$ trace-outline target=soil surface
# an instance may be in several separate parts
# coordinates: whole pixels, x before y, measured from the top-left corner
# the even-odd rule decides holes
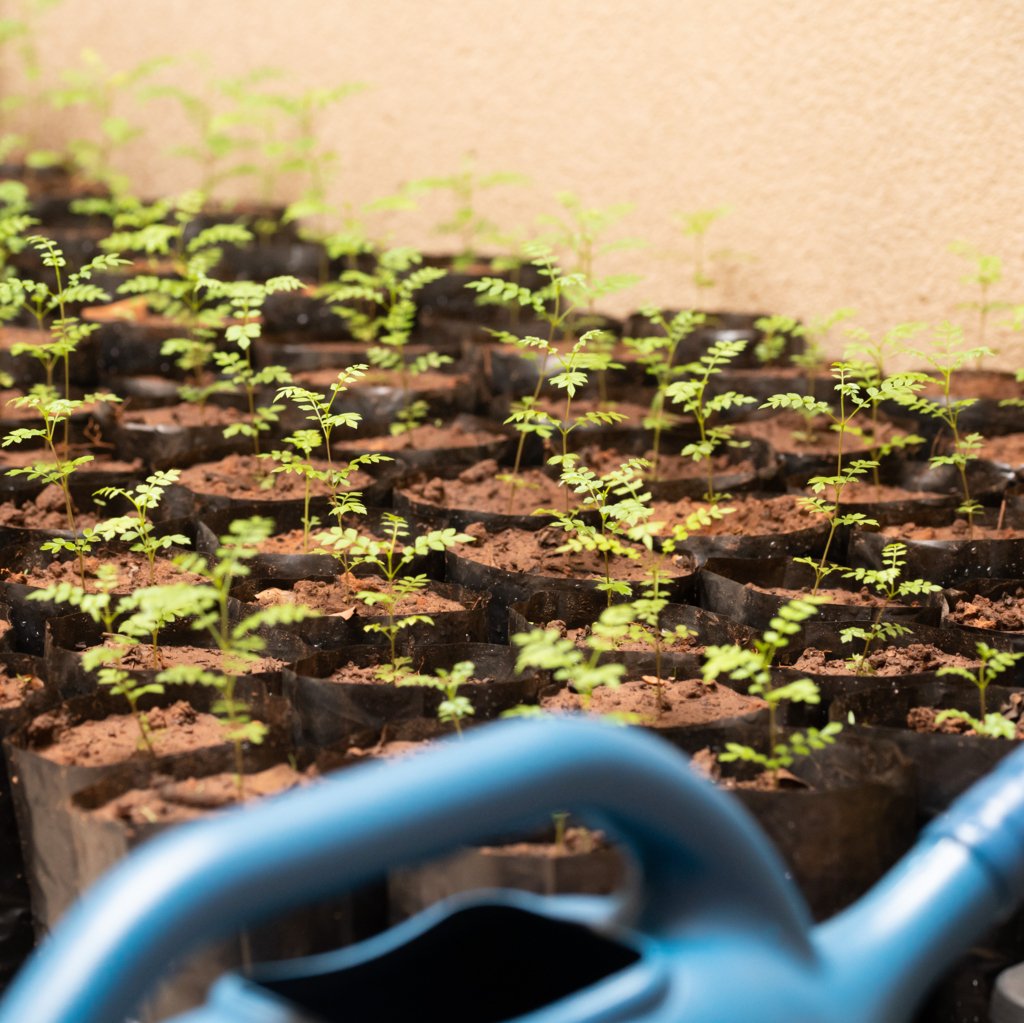
[[[233,454],[213,463],[202,463],[184,470],[179,481],[195,493],[251,500],[267,500],[303,499],[305,493],[305,478],[296,473],[272,473],[273,463],[268,459],[259,459],[252,455]],[[361,489],[373,483],[372,477],[357,470],[349,476],[347,485],[342,490]],[[311,491],[314,496],[329,496],[330,491],[325,482],[313,479]],[[315,469],[327,471],[332,466],[324,460],[313,459]],[[341,467],[335,463],[334,469]]]
[[[555,527],[545,527],[536,531],[509,529],[490,534],[482,524],[472,523],[465,531],[478,539],[476,544],[459,550],[460,555],[475,562],[517,573],[528,573],[550,577],[591,579],[605,577],[605,564],[601,553],[591,551],[559,553],[558,549],[570,535]],[[638,558],[613,557],[611,561],[612,579],[638,581],[644,579],[649,569],[661,559],[637,545]],[[689,574],[694,569],[689,555],[679,554],[666,559],[664,572],[667,577]]]
[[[379,452],[394,453],[411,449],[440,451],[481,446],[504,438],[504,434],[481,431],[468,430],[457,423],[444,426],[436,426],[432,424],[423,424],[411,431],[397,436],[385,435],[346,440],[333,445],[332,450],[348,457],[364,452]]]
[[[455,375],[433,371],[407,376],[410,394],[419,394],[454,391],[466,385],[465,379]],[[396,370],[370,369],[358,380],[349,385],[349,389],[355,391],[363,388],[381,386],[396,389],[402,389],[402,374]],[[338,373],[334,368],[327,370],[316,370],[295,374],[295,381],[308,389],[329,392],[330,385],[337,381]]]
[[[158,557],[155,562],[155,574],[151,576],[149,563],[143,554],[118,553],[116,559],[119,572],[116,593],[126,593],[141,587],[187,582],[198,583],[203,581],[199,575],[184,572],[166,558]],[[8,569],[4,577],[5,581],[43,588],[62,582],[82,585],[77,558],[55,561],[18,571],[15,567]],[[86,575],[85,586],[87,591],[94,593],[98,566],[111,562],[111,555],[90,554],[84,557]]]
[[[586,707],[578,694],[566,688],[540,702],[543,709],[553,713],[585,712],[597,716],[618,716],[649,726],[668,728],[699,725],[760,710],[767,706],[762,700],[741,694],[724,686],[695,679],[662,681],[661,695],[652,675],[640,680],[628,681],[617,687],[600,686],[593,691]]]
[[[748,536],[769,536],[798,531],[821,525],[825,519],[802,508],[794,495],[763,496],[765,495],[736,495],[723,503],[722,507],[734,509],[722,519],[702,528],[697,535],[721,536],[738,534]],[[682,521],[690,514],[707,508],[707,503],[696,499],[685,499],[677,502],[654,502],[654,519],[670,524]]]
[[[895,607],[899,608],[920,606],[919,601],[908,601],[904,603],[891,604],[865,587],[858,590],[850,590],[823,587],[818,590],[817,595],[830,605],[864,607]],[[806,598],[809,592],[807,588],[762,587],[748,581],[745,588],[779,597],[785,601]]]
[[[44,682],[36,676],[31,674],[20,674],[13,672],[9,666],[0,666],[0,709],[9,709],[20,705],[28,694],[45,688]]]
[[[480,847],[480,851],[483,855],[498,857],[527,856],[545,859],[555,859],[570,856],[588,855],[596,851],[609,849],[611,846],[602,832],[579,827],[570,827],[565,830],[562,843],[548,842],[520,842],[497,846]]]
[[[842,507],[858,507],[863,505],[886,504],[900,502],[916,502],[924,500],[932,502],[943,496],[928,492],[906,490],[895,486],[877,485],[865,482],[858,482],[851,486],[844,488],[842,498]],[[828,488],[818,495],[808,488],[804,492],[807,496],[819,496],[829,500],[834,500],[834,488]]]
[[[136,643],[126,646],[108,639],[104,644],[105,648],[119,650],[120,656],[112,665],[130,671],[164,670],[173,666],[188,665],[210,671],[229,673],[229,668],[234,667],[236,673],[257,673],[279,671],[286,663],[273,657],[261,657],[243,664],[227,664],[218,648],[188,645],[166,644],[159,646],[158,656],[159,664],[154,664],[151,644],[145,643]]]
[[[378,617],[386,614],[381,607],[368,605],[357,599],[355,595],[358,591],[382,591],[383,585],[371,578],[338,577],[334,580],[298,580],[291,589],[269,587],[257,592],[255,602],[264,607],[286,604],[303,604],[327,616],[338,616],[346,619],[357,613],[362,616]],[[402,617],[414,614],[433,614],[464,610],[463,605],[427,590],[402,596],[395,608],[395,616]]]
[[[176,428],[223,427],[245,419],[244,413],[240,409],[208,403],[202,405],[186,402],[177,404],[127,412],[119,418],[122,424],[143,424],[150,427],[167,426]]]
[[[58,764],[89,767],[106,766],[122,762],[136,756],[145,757],[149,755],[141,746],[140,729],[132,714],[112,715],[104,719],[71,725],[60,709],[35,718],[28,729],[28,740],[38,754]],[[162,756],[225,744],[225,726],[215,717],[198,711],[185,701],[179,701],[167,707],[150,710],[147,715],[157,754]]]
[[[231,771],[205,777],[180,780],[157,780],[149,789],[132,789],[92,812],[97,818],[124,822],[137,826],[160,823],[170,824],[197,818],[208,812],[237,804],[239,795],[237,777]],[[300,773],[286,763],[259,772],[243,775],[243,789],[246,799],[272,795],[306,784],[311,780],[309,772]]]
[[[570,411],[571,416],[576,419],[589,412],[612,412],[627,417],[614,424],[620,427],[641,427],[644,418],[650,414],[650,406],[626,401],[601,401],[597,399],[573,399]],[[555,420],[560,422],[565,413],[565,399],[543,397],[537,401],[537,407],[545,412]],[[676,416],[667,405],[664,413],[673,419],[674,426],[686,422],[693,422],[692,417]],[[577,428],[585,433],[588,426],[584,424]]]
[[[5,526],[54,532],[68,532],[70,528],[67,515],[65,498],[60,488],[56,486],[46,486],[35,498],[22,502],[5,502],[0,505],[0,524]],[[93,527],[99,522],[101,517],[94,512],[81,510],[75,507],[75,524],[78,529]]]
[[[759,438],[768,442],[775,450],[801,455],[811,455],[838,454],[839,434],[832,429],[832,420],[827,417],[816,417],[808,421],[798,413],[789,411],[780,411],[771,414],[767,417],[749,421],[739,427],[737,435]],[[865,420],[860,426],[864,431],[863,436],[847,432],[844,443],[844,456],[849,458],[859,453],[866,453],[870,448],[873,437],[869,421]],[[898,432],[893,425],[881,422],[877,434],[877,442],[884,442]]]
[[[907,716],[907,727],[915,732],[974,736],[978,734],[967,721],[957,718],[950,718],[937,723],[936,718],[941,711],[932,707],[920,706],[911,709]],[[1001,708],[1004,713],[1009,709],[1011,720],[1016,718],[1016,740],[1024,739],[1024,721],[1020,717],[1020,702],[1013,708]],[[961,708],[976,716],[978,708],[976,706],[968,710],[970,697],[966,695]],[[995,739],[994,741],[1006,741]]]
[[[662,649],[664,653],[680,654],[684,653],[696,655],[702,654],[705,648],[697,634],[676,638],[670,643],[663,642]],[[641,624],[641,628],[652,638],[652,644],[639,639],[624,639],[617,642],[614,649],[617,653],[636,652],[654,654],[653,640],[655,631],[651,626]],[[562,636],[571,639],[577,646],[583,646],[592,631],[590,626],[572,629],[567,628],[564,622],[556,619],[546,624],[545,628],[557,629]]]
[[[121,322],[129,322],[141,328],[162,331],[173,329],[182,329],[180,324],[173,319],[156,314],[149,310],[145,296],[132,296],[99,306],[89,307],[83,310],[82,317],[87,321],[100,323]]]
[[[912,643],[905,647],[882,646],[869,652],[867,660],[869,669],[861,674],[883,676],[909,675],[932,671],[944,666],[962,666],[974,671],[981,662],[976,658],[969,658],[958,654],[946,652],[930,644]],[[814,674],[841,675],[850,675],[855,673],[846,659],[833,657],[830,651],[809,648],[803,651],[792,665],[794,669]]]
[[[662,450],[658,462],[657,480],[694,479],[707,479],[707,461],[696,461]],[[617,469],[629,458],[634,457],[624,452],[596,445],[587,445],[579,449],[582,465],[601,475]],[[730,475],[751,475],[756,471],[752,460],[739,457],[736,451],[717,455],[711,460],[715,476]],[[640,455],[654,466],[654,450],[649,450]],[[650,476],[650,469],[645,474]]]
[[[1024,434],[1016,433],[984,439],[980,454],[982,458],[1009,465],[1018,468],[1024,465]]]
[[[388,660],[388,652],[386,646],[381,646],[381,660],[379,665],[359,665],[352,663],[345,664],[336,669],[332,675],[325,677],[322,681],[340,684],[365,685],[394,685],[389,681],[382,681],[377,674],[380,669]],[[466,687],[486,684],[494,680],[489,677],[479,677],[474,675],[463,684],[462,690],[463,695],[471,695],[466,692]]]
[[[1024,585],[1020,585],[1012,592],[1008,592],[996,598],[990,598],[980,595],[964,595],[955,597],[951,600],[948,615],[948,619],[958,624],[977,628],[1004,631],[1024,631]]]
[[[881,531],[884,536],[896,539],[919,541],[938,540],[946,541],[1015,540],[1024,539],[1024,529],[1005,528],[1001,529],[982,525],[978,519],[972,529],[964,519],[958,519],[946,527],[931,526],[919,526],[912,522],[894,526],[884,527]],[[988,511],[989,520],[995,521],[996,511],[992,509]]]
[[[480,512],[529,516],[538,508],[552,508],[563,510],[566,506],[566,489],[540,469],[533,468],[522,470],[517,478],[520,485],[513,490],[509,482],[496,478],[501,474],[512,473],[510,468],[500,468],[495,460],[487,459],[465,470],[454,479],[433,478],[425,482],[409,486],[402,491],[412,500],[455,509],[473,509]],[[569,493],[570,508],[579,504],[576,496]]]

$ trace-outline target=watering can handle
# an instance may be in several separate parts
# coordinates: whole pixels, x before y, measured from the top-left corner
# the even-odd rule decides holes
[[[501,830],[536,823],[539,814],[560,808],[580,811],[614,831],[633,851],[644,879],[635,914],[638,929],[668,935],[688,921],[720,919],[725,927],[764,928],[778,945],[789,944],[794,955],[808,955],[806,908],[786,881],[777,855],[739,804],[691,771],[676,750],[640,732],[584,720],[503,722],[477,729],[462,742],[448,742],[411,760],[353,768],[320,784],[179,828],[149,843],[95,885],[74,908],[17,979],[0,1008],[0,1023],[109,1023],[125,1016],[172,960],[192,946],[236,930],[263,917],[353,887],[394,867],[448,852],[460,844],[483,840]]]

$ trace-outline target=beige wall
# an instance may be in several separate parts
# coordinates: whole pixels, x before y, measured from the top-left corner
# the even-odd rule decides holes
[[[671,211],[728,204],[732,212],[712,230],[711,246],[744,254],[724,277],[718,303],[812,315],[849,304],[872,330],[907,319],[955,316],[957,301],[970,296],[959,280],[967,268],[946,246],[958,237],[1005,258],[1007,275],[997,297],[1024,302],[1024,221],[1019,184],[1024,155],[1024,5],[1016,0],[641,0],[287,0],[137,0],[68,0],[44,21],[50,35],[46,66],[72,62],[81,46],[92,45],[118,68],[151,53],[204,51],[225,75],[265,62],[286,67],[299,88],[350,80],[365,80],[372,88],[329,114],[323,129],[346,157],[335,191],[361,201],[389,191],[408,178],[453,171],[465,150],[474,149],[481,168],[519,170],[532,176],[531,187],[491,192],[483,205],[506,227],[527,227],[561,189],[574,189],[590,206],[629,202],[635,207],[621,230],[649,241],[647,250],[617,256],[605,269],[641,271],[645,282],[611,304],[618,310],[651,300],[673,305],[690,301],[683,240],[672,226]],[[146,190],[181,187],[181,171],[163,158],[153,137],[133,152],[133,168]],[[427,226],[441,211],[432,209],[390,220],[397,241],[437,246]],[[153,108],[158,127],[179,125],[167,107]],[[51,119],[49,133],[63,131],[61,120]]]

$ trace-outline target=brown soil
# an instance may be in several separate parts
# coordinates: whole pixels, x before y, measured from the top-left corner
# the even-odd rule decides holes
[[[184,470],[179,481],[195,493],[251,500],[270,500],[303,499],[305,492],[305,478],[295,473],[271,473],[273,463],[267,459],[258,459],[251,455],[232,454],[213,463],[202,463]],[[356,470],[349,478],[345,489],[362,489],[372,483],[372,477]],[[324,482],[313,480],[311,493],[315,496],[329,496],[329,489]],[[314,467],[327,471],[331,466],[324,460],[313,460]]]
[[[954,397],[969,397],[977,399],[999,400],[1009,398],[1021,397],[1024,389],[1020,383],[1015,380],[1012,374],[973,370],[960,370],[953,377],[951,390]],[[932,397],[942,394],[940,384],[927,385],[920,393]]]
[[[912,643],[905,647],[883,646],[869,652],[867,660],[870,669],[862,674],[878,676],[891,676],[915,674],[934,671],[943,666],[962,666],[974,671],[980,663],[978,659],[946,652],[930,644]],[[795,670],[816,674],[850,675],[854,672],[846,660],[833,657],[831,652],[811,648],[802,652],[792,666]]]
[[[0,504],[0,524],[11,527],[52,531],[69,531],[69,525],[63,492],[57,486],[47,486],[34,498],[20,503],[6,502]],[[93,512],[84,512],[75,507],[75,522],[78,529],[95,526],[101,518]]]
[[[496,846],[481,847],[479,852],[489,856],[532,856],[545,859],[554,859],[569,856],[587,855],[596,851],[610,848],[608,841],[602,832],[579,827],[570,827],[565,830],[563,842],[560,846],[554,842],[522,842]]]
[[[257,592],[255,602],[264,607],[284,604],[301,603],[327,616],[339,616],[347,619],[355,613],[364,616],[378,617],[384,613],[380,607],[372,607],[355,598],[355,592],[365,590],[381,591],[382,585],[374,579],[349,578],[343,581],[340,575],[335,581],[305,580],[295,582],[293,589],[268,588]],[[395,614],[400,617],[416,614],[433,614],[464,610],[461,604],[426,590],[402,597],[395,609]]]
[[[129,322],[143,328],[163,331],[183,329],[180,323],[174,319],[153,313],[149,309],[145,296],[130,296],[101,306],[89,307],[83,310],[82,317],[87,321],[100,323],[121,322]]]
[[[918,541],[940,540],[947,541],[1010,540],[1018,540],[1024,538],[1024,529],[1015,529],[1009,528],[997,529],[992,526],[981,525],[977,519],[972,531],[964,519],[958,519],[950,525],[943,527],[919,526],[912,522],[894,526],[884,527],[881,531],[884,536],[896,539]],[[995,522],[996,514],[995,509],[989,509],[986,521]]]
[[[227,772],[205,777],[182,780],[157,780],[148,789],[132,789],[94,811],[95,816],[100,819],[125,822],[135,826],[176,823],[197,818],[212,810],[221,809],[238,803],[238,783],[234,773]],[[247,799],[272,795],[306,784],[310,781],[310,773],[300,773],[287,764],[280,764],[262,771],[243,775],[243,789]]]
[[[502,438],[502,434],[468,430],[456,423],[446,426],[422,425],[410,432],[395,436],[386,435],[370,437],[359,440],[347,440],[334,445],[333,450],[348,457],[364,452],[381,452],[392,453],[410,449],[423,450],[447,450],[481,446]]]
[[[598,552],[558,553],[557,549],[568,540],[568,534],[556,527],[545,527],[537,531],[509,529],[490,535],[483,525],[474,523],[467,528],[467,533],[477,538],[477,543],[460,551],[461,555],[476,562],[518,573],[528,573],[561,578],[603,578],[605,573],[604,559]],[[612,558],[612,579],[641,581],[658,558],[638,546],[639,557],[635,560],[622,557]],[[669,557],[665,569],[665,574],[679,576],[692,572],[692,562],[686,554]]]
[[[830,605],[879,608],[889,606],[888,602],[866,588],[855,590],[821,587],[816,594]],[[762,587],[752,583],[746,583],[746,588],[773,595],[787,601],[807,597],[809,591],[805,589],[778,587]],[[913,601],[906,604],[896,604],[895,607],[919,606],[919,602]]]
[[[215,672],[228,672],[231,665],[225,663],[225,659],[217,648],[186,645],[159,645],[159,664],[154,665],[151,645],[142,642],[124,646],[106,640],[104,647],[121,651],[121,655],[114,665],[129,671],[161,670],[183,664]],[[285,663],[277,658],[262,657],[242,665],[234,665],[236,672],[242,670],[248,673],[255,673],[279,671]]]
[[[650,413],[650,406],[624,401],[608,401],[602,402],[596,399],[573,399],[570,412],[572,417],[577,419],[587,413],[597,411],[618,413],[627,417],[616,424],[621,427],[641,427],[644,418]],[[549,414],[554,419],[560,421],[565,412],[565,401],[552,398],[540,398],[537,403],[537,407]],[[692,421],[691,417],[676,416],[677,422]],[[672,409],[667,407],[665,412],[672,416]]]
[[[979,595],[968,595],[954,598],[949,609],[948,618],[957,624],[978,628],[1005,631],[1024,631],[1024,585],[1018,587],[1011,593],[1006,593],[994,599]]]
[[[340,684],[359,685],[371,685],[376,686],[383,685],[392,686],[392,682],[385,682],[378,678],[377,673],[388,660],[388,652],[386,646],[381,646],[381,660],[379,665],[358,665],[351,663],[343,665],[336,669],[332,675],[327,677],[322,681]],[[488,677],[479,677],[474,675],[462,685],[466,686],[481,685],[493,681]],[[379,747],[374,747],[372,751],[376,755]],[[417,743],[418,748],[423,744]]]
[[[11,403],[19,398],[24,396],[24,392],[14,389],[9,390],[0,390],[0,419],[5,421],[20,420],[30,420],[39,418],[39,412],[34,408],[17,406]]]
[[[760,710],[767,705],[762,700],[742,694],[713,682],[708,684],[696,679],[663,681],[662,700],[659,707],[659,693],[652,676],[639,680],[628,681],[617,687],[600,686],[592,692],[589,706],[585,707],[579,695],[565,688],[540,703],[546,711],[557,713],[585,711],[593,715],[629,715],[644,725],[660,727],[684,727],[703,724]]]
[[[7,665],[0,667],[0,709],[8,709],[20,705],[28,694],[45,688],[44,682],[36,676],[29,674],[25,675],[13,673]]]
[[[705,648],[696,634],[675,639],[670,643],[663,643],[662,652],[676,654],[686,653],[696,655],[702,654]],[[591,634],[591,627],[568,629],[561,620],[554,620],[546,624],[546,628],[558,630],[561,635],[572,640],[577,646],[583,646],[586,640]],[[616,643],[614,651],[623,653],[636,652],[654,654],[654,646],[639,639],[625,639]],[[642,625],[643,630],[653,639],[654,631],[650,626]]]
[[[0,331],[0,348],[9,349],[18,344],[36,345],[49,342],[53,339],[48,331],[31,328],[8,326],[1,326]]]
[[[698,462],[663,450],[658,460],[658,480],[693,479],[707,479],[707,461]],[[581,463],[601,476],[616,469],[631,456],[623,452],[594,445],[589,445],[580,449]],[[712,459],[713,470],[716,476],[727,474],[752,474],[755,470],[754,464],[748,459],[738,461],[727,454],[721,454]],[[641,456],[653,465],[654,451],[649,449]]]
[[[721,536],[738,534],[748,536],[770,536],[807,529],[822,524],[823,518],[800,507],[797,496],[781,495],[766,498],[762,495],[736,495],[722,505],[735,510],[721,519],[701,529],[699,535]],[[706,502],[694,499],[687,499],[677,502],[654,502],[654,520],[666,522],[670,528],[673,523],[682,521],[690,514],[707,507]]]
[[[966,735],[977,736],[976,732],[967,721],[957,718],[951,718],[938,723],[936,718],[940,711],[932,707],[920,706],[911,709],[907,716],[907,727],[915,732],[957,735]],[[1017,723],[1016,740],[1024,739],[1024,721],[1018,718]],[[969,713],[974,713],[978,710],[975,706]],[[962,709],[967,709],[967,698]]]
[[[420,374],[407,376],[409,391],[414,394],[452,391],[467,385],[464,377],[432,371]],[[349,385],[352,390],[373,386],[381,386],[398,389],[402,388],[402,375],[397,371],[390,371],[371,369],[355,383]],[[295,381],[303,386],[313,390],[328,391],[331,385],[337,381],[337,370],[317,370],[295,374]]]
[[[190,573],[185,573],[166,558],[157,558],[155,564],[155,575],[151,579],[149,562],[143,554],[119,553],[117,559],[119,574],[116,592],[125,593],[141,587],[186,582],[196,583],[202,581],[200,576]],[[5,581],[43,588],[62,582],[81,585],[77,558],[64,561],[53,561],[21,571],[12,568],[7,571]],[[98,565],[109,563],[111,556],[87,555],[84,559],[86,574],[85,587],[93,593]]]
[[[741,789],[751,791],[776,791],[780,789],[808,789],[812,787],[806,782],[784,768],[774,773],[763,771],[748,779],[740,779],[723,774],[721,762],[710,748],[705,747],[695,752],[690,761],[691,768],[697,773],[726,789]]]
[[[187,402],[178,404],[128,412],[122,418],[123,423],[140,423],[149,426],[169,426],[179,428],[226,426],[242,420],[244,416],[242,410],[207,403],[203,406]]]
[[[1024,434],[1018,433],[984,439],[980,454],[982,458],[1006,464],[1016,468],[1024,465]]]
[[[919,491],[912,491],[893,486],[877,485],[864,482],[858,482],[852,486],[843,489],[842,507],[870,504],[881,504],[899,502],[914,502],[929,498],[933,500],[940,495]],[[832,488],[828,488],[819,495],[815,495],[809,488],[804,492],[809,496],[820,496],[828,500],[834,500],[834,492]]]
[[[797,412],[781,411],[767,417],[749,421],[739,426],[739,431],[746,436],[759,438],[768,442],[775,450],[803,454],[837,454],[839,434],[831,429],[832,421],[826,417],[818,417],[812,420],[809,428],[806,420]],[[847,455],[868,450],[871,442],[870,425],[866,419],[861,426],[866,432],[862,437],[847,433],[844,448]],[[880,423],[877,437],[879,441],[887,440],[899,431],[889,423]]]
[[[103,719],[70,725],[61,709],[38,717],[31,723],[28,733],[29,742],[41,756],[58,764],[91,767],[112,765],[139,756],[149,756],[140,746],[140,734],[137,722],[131,714],[113,715]],[[158,755],[168,755],[225,744],[225,726],[212,715],[201,713],[184,701],[179,701],[166,708],[157,708],[148,712],[148,720],[154,735],[153,742]]]
[[[453,480],[434,478],[423,483],[412,485],[403,491],[410,499],[447,508],[470,509],[495,514],[531,515],[538,508],[565,509],[566,489],[540,469],[521,470],[518,480],[522,485],[512,491],[508,482],[496,479],[497,475],[512,470],[499,467],[495,460],[489,459],[480,462],[461,473]],[[577,505],[576,496],[570,495],[571,506]]]

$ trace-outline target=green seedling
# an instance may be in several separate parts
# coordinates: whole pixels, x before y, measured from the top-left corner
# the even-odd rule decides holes
[[[776,314],[762,317],[755,320],[754,326],[762,335],[754,349],[754,355],[760,364],[765,364],[779,361],[784,354],[789,340],[804,337],[805,329],[798,319],[785,315]]]
[[[791,361],[793,365],[804,370],[806,378],[805,389],[808,394],[813,394],[815,378],[824,372],[827,361],[828,342],[833,328],[851,318],[855,313],[854,309],[843,306],[801,326],[800,333],[804,340],[803,351],[792,354]]]
[[[364,626],[364,631],[384,636],[389,646],[389,663],[380,669],[378,676],[382,681],[397,683],[410,672],[410,658],[398,656],[397,645],[400,632],[417,624],[433,625],[435,621],[428,615],[419,614],[399,616],[396,611],[403,598],[423,590],[428,582],[427,576],[406,574],[415,559],[434,551],[446,551],[464,543],[475,542],[473,537],[451,528],[436,530],[410,538],[406,520],[392,513],[385,513],[382,519],[382,538],[360,536],[353,530],[338,526],[318,536],[317,541],[327,553],[339,552],[349,572],[361,566],[371,569],[384,583],[383,589],[363,589],[355,597],[369,607],[381,609],[386,619],[382,622],[370,622]]]
[[[878,569],[859,567],[843,571],[843,577],[855,580],[870,589],[884,601],[875,612],[869,625],[847,627],[840,631],[841,642],[848,643],[858,639],[864,646],[849,662],[859,676],[868,670],[868,655],[873,645],[881,640],[891,640],[907,634],[910,630],[906,626],[894,621],[884,621],[883,616],[887,605],[908,596],[921,596],[941,591],[942,587],[922,579],[901,579],[906,563],[906,546],[898,541],[885,545],[882,551],[883,568]]]
[[[221,654],[222,671],[214,672],[192,665],[180,665],[161,671],[156,682],[164,684],[196,684],[213,687],[219,695],[212,711],[224,722],[227,740],[234,745],[236,775],[239,797],[243,799],[243,754],[245,743],[260,744],[267,734],[266,725],[252,718],[249,707],[236,696],[238,676],[254,663],[267,645],[259,631],[267,627],[296,624],[316,616],[317,612],[299,603],[279,603],[262,608],[240,620],[232,621],[230,595],[235,584],[251,574],[250,562],[274,529],[273,521],[259,516],[232,522],[212,558],[192,551],[178,556],[174,561],[182,570],[200,576],[203,581],[189,587],[188,613],[193,616],[192,629],[208,633]]]
[[[676,424],[678,418],[667,413],[665,405],[669,386],[685,372],[685,367],[675,364],[679,345],[706,321],[704,314],[684,310],[667,319],[664,312],[654,307],[646,307],[640,312],[664,333],[658,335],[623,339],[624,345],[636,353],[638,362],[645,366],[646,373],[654,378],[655,388],[650,409],[643,421],[643,427],[652,431],[652,454],[650,475],[653,480],[658,480],[662,433]]]
[[[690,278],[694,291],[695,307],[700,308],[704,303],[703,295],[717,283],[710,275],[708,266],[707,237],[712,226],[729,212],[727,207],[716,207],[677,213],[674,217],[684,237],[692,239],[692,266]]]
[[[935,344],[929,349],[910,349],[913,353],[926,361],[935,371],[935,375],[924,379],[938,387],[939,395],[934,398],[916,394],[895,395],[895,400],[912,411],[930,416],[948,428],[952,442],[952,451],[948,454],[933,454],[928,461],[935,467],[950,465],[955,467],[960,478],[962,500],[956,511],[966,519],[971,537],[976,518],[983,514],[984,508],[971,494],[967,472],[968,464],[977,459],[984,439],[980,432],[961,433],[959,424],[962,413],[977,401],[973,398],[953,398],[953,377],[968,360],[978,360],[993,353],[985,347],[965,348],[962,327],[948,322],[938,326]]]
[[[441,691],[443,698],[438,707],[437,713],[439,721],[443,724],[452,724],[458,736],[462,736],[462,722],[475,714],[475,710],[469,698],[459,693],[460,688],[472,679],[476,667],[472,661],[459,661],[450,669],[438,668],[433,675],[421,674],[409,674],[397,680],[399,685],[416,685],[429,687]]]
[[[16,274],[10,265],[11,259],[23,250],[27,244],[26,234],[39,222],[32,216],[27,186],[21,182],[13,180],[0,181],[0,282]],[[0,299],[0,324],[15,318],[20,310],[16,304],[7,306]]]
[[[786,741],[780,741],[777,720],[779,707],[785,702],[820,703],[820,691],[812,680],[805,678],[775,686],[772,679],[772,666],[778,654],[801,632],[804,622],[815,615],[821,600],[814,598],[803,598],[787,602],[770,621],[768,629],[754,643],[752,650],[735,645],[710,646],[706,649],[703,676],[706,682],[723,676],[748,683],[748,692],[764,700],[768,707],[767,752],[760,752],[747,745],[729,742],[719,757],[722,762],[745,761],[759,765],[777,783],[779,771],[792,765],[796,759],[832,744],[843,726],[832,721],[822,729],[811,728],[791,734]]]
[[[167,489],[180,478],[181,470],[171,469],[154,472],[142,483],[130,490],[114,486],[102,488],[93,494],[99,504],[118,498],[128,502],[132,509],[132,513],[101,521],[91,531],[93,535],[104,540],[118,540],[129,545],[129,551],[143,554],[148,561],[150,582],[154,583],[157,554],[174,546],[189,546],[190,542],[185,535],[174,533],[156,534],[150,513],[157,508]]]
[[[936,725],[948,720],[961,720],[967,722],[979,735],[995,738],[1016,739],[1016,724],[999,712],[988,712],[986,704],[987,690],[993,679],[1007,671],[1024,657],[1024,652],[1014,652],[998,650],[979,640],[975,645],[981,663],[974,672],[962,666],[948,665],[938,669],[937,674],[941,676],[954,676],[962,678],[974,685],[978,693],[978,718],[960,710],[942,710],[936,716]]]
[[[977,298],[960,304],[963,308],[976,314],[976,326],[975,349],[986,349],[988,326],[991,314],[1007,308],[1008,303],[991,299],[991,290],[1003,279],[1003,264],[1001,258],[993,254],[983,252],[966,241],[955,241],[948,246],[951,252],[965,259],[972,267],[971,271],[961,279],[963,284],[977,288]],[[976,365],[980,370],[986,351],[976,355]]]
[[[456,271],[468,269],[480,261],[483,245],[493,241],[498,232],[497,225],[480,212],[478,205],[480,193],[489,191],[495,188],[525,184],[528,180],[524,175],[505,171],[482,173],[477,170],[475,154],[468,153],[463,157],[461,169],[449,175],[423,178],[409,184],[408,191],[413,193],[425,191],[450,193],[453,205],[450,215],[435,226],[435,233],[456,238],[458,252],[452,266]]]
[[[755,402],[755,398],[732,390],[708,396],[709,382],[739,356],[746,348],[746,340],[721,339],[714,342],[698,360],[681,367],[684,378],[670,384],[665,395],[684,412],[694,417],[699,431],[699,439],[684,446],[680,455],[705,464],[707,489],[702,497],[711,504],[716,504],[731,496],[717,491],[714,478],[714,458],[722,447],[746,447],[748,442],[735,440],[735,426],[731,424],[709,425],[713,416]]]
[[[398,372],[404,397],[403,406],[391,428],[393,436],[411,432],[426,419],[428,408],[425,402],[412,400],[411,378],[451,363],[451,358],[430,350],[411,359],[407,351],[417,311],[415,299],[417,293],[428,284],[444,277],[447,271],[438,267],[422,266],[422,255],[411,248],[390,249],[381,255],[373,272],[352,269],[343,271],[338,281],[320,288],[320,293],[331,302],[331,309],[344,320],[355,338],[370,343],[368,355],[371,363],[382,370]]]

